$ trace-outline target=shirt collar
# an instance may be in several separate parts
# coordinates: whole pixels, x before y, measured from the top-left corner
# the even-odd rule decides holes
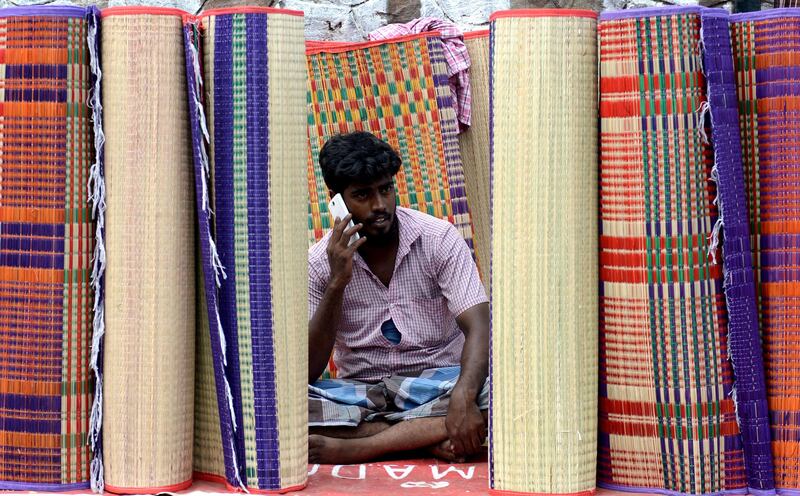
[[[399,243],[395,267],[400,264],[399,263],[410,251],[413,244],[422,234],[422,226],[416,220],[412,214],[402,207],[397,207],[396,214],[399,224]]]

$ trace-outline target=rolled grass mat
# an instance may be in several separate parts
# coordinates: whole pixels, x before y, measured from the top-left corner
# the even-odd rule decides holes
[[[490,214],[489,147],[489,31],[478,31],[464,34],[471,62],[471,66],[469,71],[472,91],[472,121],[469,128],[458,135],[459,144],[463,166],[466,190],[474,231],[474,249],[479,266],[483,268],[482,278],[487,292],[492,293],[489,282],[490,246]]]
[[[518,10],[492,14],[490,59],[492,252],[491,263],[492,290],[491,413],[490,465],[492,491],[497,494],[592,494],[595,487],[597,408],[598,267],[597,262],[597,111],[596,14],[588,11],[554,10]]]
[[[231,393],[217,383],[218,414],[223,424],[228,416],[232,429],[222,425],[222,443],[226,450],[231,445],[232,459],[226,454],[226,478],[231,486],[240,481],[251,492],[282,492],[304,488],[307,476],[307,245],[306,215],[308,202],[305,170],[296,166],[307,158],[305,65],[302,12],[263,8],[211,10],[199,17],[199,28],[202,35],[204,96],[210,143],[210,195],[213,199],[214,215],[207,218],[212,222],[215,247],[204,252],[203,271],[214,276],[215,266],[224,268],[226,277],[221,277],[218,288],[207,279],[204,286],[207,295],[216,291],[220,325],[224,334],[225,350],[214,346],[214,367],[222,364]],[[210,335],[213,344],[216,334],[212,328]],[[219,263],[215,262],[214,250],[218,251]],[[204,175],[195,174],[202,183]]]
[[[763,494],[774,491],[774,475],[770,443],[770,435],[765,378],[758,322],[757,306],[750,238],[749,215],[745,185],[736,88],[736,77],[733,60],[729,22],[730,16],[720,9],[702,9],[701,14],[701,34],[711,129],[710,135],[714,153],[714,166],[711,177],[716,181],[718,193],[717,202],[720,213],[716,227],[722,227],[723,247],[723,263],[728,324],[728,347],[735,378],[734,386],[737,417],[742,437],[748,488]]]
[[[800,491],[800,354],[797,346],[800,330],[797,314],[800,309],[798,274],[800,263],[800,190],[797,173],[800,162],[800,39],[796,35],[800,30],[800,9],[774,9],[769,11],[732,15],[731,30],[737,84],[747,200],[752,238],[753,260],[758,291],[758,302],[775,475],[775,486],[779,493],[796,494]]]
[[[177,490],[191,484],[194,416],[195,296],[194,192],[182,25],[183,11],[137,7],[104,9],[102,23],[103,96],[105,105],[106,241],[107,264],[105,277],[106,329],[104,348],[104,425],[103,436],[106,489],[111,492],[135,493]]]
[[[704,122],[707,100],[701,43],[701,8],[644,9],[602,14],[600,20],[601,239],[600,400],[598,485],[612,489],[677,494],[745,493],[746,479],[743,448],[736,417],[729,347],[728,322],[721,265],[715,264],[714,227],[718,216],[712,179],[713,156]],[[716,84],[723,73],[714,65],[717,54],[709,54],[710,83]],[[721,125],[717,136],[721,145],[730,146],[732,129]],[[753,331],[745,308],[744,320],[737,315],[737,330]],[[716,30],[707,37],[711,43],[721,44]],[[713,107],[712,120],[719,120],[723,108]]]
[[[63,491],[89,488],[92,454],[88,443],[94,386],[90,357],[93,329],[94,286],[91,277],[96,224],[86,194],[95,157],[94,140],[89,102],[92,72],[88,41],[95,11],[77,7],[50,7],[0,8],[0,51],[3,55],[3,68],[0,72],[2,131],[0,138],[2,169],[0,176],[0,293],[0,398],[3,406],[0,410],[0,490]]]
[[[404,207],[413,208],[454,223],[472,250],[473,246],[473,230],[464,182],[464,174],[458,144],[456,115],[448,80],[443,44],[436,31],[384,40],[356,43],[307,41],[308,105],[308,187],[309,191],[308,220],[310,245],[319,240],[334,224],[328,208],[329,195],[318,161],[319,152],[326,141],[336,134],[358,131],[368,131],[385,140],[399,153],[403,164],[395,178],[398,204]],[[336,365],[331,361],[324,377],[336,377]]]

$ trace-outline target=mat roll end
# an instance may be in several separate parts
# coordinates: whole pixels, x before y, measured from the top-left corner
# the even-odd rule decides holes
[[[0,483],[0,491],[15,491],[38,492],[58,492],[62,493],[69,492],[84,491],[90,488],[90,484],[86,482],[68,484],[52,483],[45,483],[37,484],[35,483],[4,481]]]
[[[237,487],[232,485],[223,477],[218,475],[200,472],[194,472],[194,480],[198,480],[222,485],[230,492],[245,492],[255,494],[285,494],[304,490],[307,486],[307,483],[290,486],[276,490],[266,490],[249,488],[245,491],[242,487]]]
[[[174,492],[187,489],[192,486],[193,480],[189,478],[189,480],[176,484],[166,486],[150,487],[119,487],[106,484],[105,486],[105,490],[110,493],[123,495],[134,494],[156,494],[168,492]]]
[[[489,496],[592,496],[596,494],[596,488],[583,491],[567,493],[551,493],[515,491],[507,490],[489,489]]]

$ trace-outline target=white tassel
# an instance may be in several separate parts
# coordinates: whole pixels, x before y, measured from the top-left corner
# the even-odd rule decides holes
[[[203,90],[203,83],[199,60],[199,54],[196,47],[193,43],[189,43],[192,60],[192,64],[195,74],[195,88],[192,96],[194,100],[196,112],[195,118],[199,121],[204,138],[206,143],[210,142],[210,137],[206,123],[206,118],[203,106],[200,100],[200,96]],[[200,146],[201,165],[204,172],[202,176],[202,210],[213,215],[210,208],[208,181],[210,178],[210,161],[204,146]],[[212,267],[214,270],[217,287],[221,287],[221,282],[220,277],[227,280],[227,275],[221,261],[213,238],[209,235],[209,246],[211,257]]]
[[[709,238],[710,241],[708,249],[708,254],[712,259],[712,264],[717,264],[716,252],[717,252],[719,245],[719,237],[720,231],[724,225],[722,214],[721,213],[714,225],[711,236]]]
[[[97,493],[103,493],[104,489],[104,472],[102,460],[98,458],[94,458],[91,462],[90,467],[91,486],[91,490]]]
[[[711,181],[712,181],[718,184],[719,182],[719,170],[717,164],[715,163],[712,168],[710,176]],[[717,198],[715,198],[714,203],[716,206],[717,202]]]
[[[199,62],[199,54],[197,48],[193,43],[189,43],[193,66],[195,74],[195,87],[192,96],[195,102],[195,118],[199,121],[204,139],[206,143],[210,142],[209,134],[206,123],[206,119],[203,106],[200,100],[203,86]],[[207,176],[210,176],[210,172],[209,159],[206,150],[204,146],[200,146],[200,152],[202,168],[204,172],[202,176],[202,210],[206,212],[209,208],[209,196],[207,180]]]
[[[241,479],[239,475],[238,462],[237,464],[235,453],[235,447],[233,439],[231,439],[231,452],[234,454],[233,459],[233,463],[234,475],[235,479],[234,482],[238,484],[239,488],[245,493],[249,493],[247,488]]]
[[[195,86],[196,96],[202,94],[203,88],[203,81],[199,61],[199,54],[196,46],[192,42],[190,45],[190,49],[192,53],[193,61],[193,66],[195,74]],[[201,104],[198,109],[201,118],[200,123],[203,134],[206,142],[210,143],[210,137],[206,122],[204,109]]]
[[[218,330],[220,343],[220,347],[224,350],[226,350],[227,343],[222,328],[221,320],[220,316],[219,311],[215,311],[218,326]],[[226,354],[223,352],[223,366],[227,366]]]
[[[102,405],[102,378],[98,378],[98,383],[100,386],[96,391],[95,397],[97,398],[97,401],[93,402],[90,418],[91,425],[102,425],[103,416]],[[90,444],[93,451],[97,445],[98,438],[90,435]]]
[[[718,207],[718,217],[713,227],[712,232],[709,238],[710,243],[706,255],[711,257],[713,265],[717,265],[717,253],[719,246],[720,233],[724,226],[722,202],[718,187],[719,181],[719,171],[717,161],[717,155],[715,150],[714,155],[714,164],[711,170],[710,179],[717,187],[716,195],[712,203]],[[710,113],[710,105],[708,101],[704,101],[701,106],[701,114],[699,123],[699,127],[701,138],[705,144],[709,144],[708,137],[705,132],[705,118],[706,114],[710,115],[712,127],[713,130],[713,114]]]
[[[225,389],[228,401],[229,410],[230,410],[233,429],[234,433],[237,429],[237,426],[235,413],[234,408],[232,393],[227,377],[225,377],[224,380]]]
[[[215,279],[217,287],[221,286],[220,275],[223,279],[227,279],[227,274],[221,260],[217,250],[216,245],[209,232],[209,239],[211,260],[215,275]]]
[[[720,233],[724,226],[722,202],[718,186],[717,187],[717,193],[712,203],[718,207],[718,217],[712,229],[712,232],[708,239],[710,241],[707,254],[712,260],[713,264],[717,265],[717,259],[716,254],[719,247],[719,243]],[[719,170],[716,161],[716,153],[715,155],[715,164],[712,168],[710,178],[711,181],[718,185],[719,183]]]
[[[701,103],[699,111],[700,113],[698,123],[698,130],[702,143],[706,144],[710,144],[705,128],[705,120],[706,116],[710,109],[710,104],[706,101]]]
[[[709,237],[709,246],[706,254],[712,259],[712,263],[716,265],[717,261],[716,253],[718,252],[720,233],[724,225],[722,203],[718,190],[717,193],[712,203],[718,207],[718,217],[712,229],[712,233]],[[717,166],[716,164],[712,167],[710,180],[717,184],[719,183],[719,175]]]
[[[737,425],[741,426],[741,422],[739,412],[739,403],[737,400],[737,391],[735,387],[735,385],[731,390],[730,396],[734,404],[735,409],[735,413],[737,424]]]

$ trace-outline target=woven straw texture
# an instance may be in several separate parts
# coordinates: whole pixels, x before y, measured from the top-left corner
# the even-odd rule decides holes
[[[472,250],[473,232],[464,183],[464,175],[458,145],[456,115],[447,76],[447,70],[441,38],[421,35],[412,39],[365,44],[310,43],[307,57],[308,75],[308,135],[309,243],[317,242],[332,227],[333,221],[327,208],[329,196],[318,162],[319,153],[326,140],[337,134],[363,130],[371,132],[389,143],[401,155],[402,165],[395,179],[399,205],[419,210],[439,218],[447,219],[457,227]],[[336,376],[335,364],[331,361],[325,376]]]
[[[759,309],[772,437],[776,488],[787,490],[800,490],[800,351],[800,322],[797,318],[800,307],[800,284],[798,280],[800,265],[800,197],[798,193],[798,170],[800,166],[800,42],[799,36],[788,36],[800,32],[800,13],[793,9],[777,9],[765,15],[737,15],[733,17],[732,32],[747,192],[759,297]]]
[[[4,55],[0,74],[0,100],[3,130],[0,134],[1,163],[0,234],[0,324],[0,396],[3,406],[0,412],[0,489],[57,490],[87,488],[89,479],[90,452],[87,441],[93,394],[89,362],[94,294],[89,280],[95,230],[85,192],[94,153],[88,98],[90,84],[87,24],[80,9],[74,15],[61,15],[44,7],[35,13],[14,15],[17,9],[0,10],[0,52]]]
[[[596,19],[583,17],[502,17],[492,22],[491,58],[492,250],[492,360],[491,487],[496,490],[543,493],[572,493],[594,491],[597,423],[597,338],[598,334],[597,203],[597,108]]]
[[[105,236],[107,241],[104,436],[106,489],[122,491],[178,485],[191,479],[193,439],[195,301],[195,259],[193,189],[181,16],[130,13],[104,17],[102,30],[103,92],[105,102],[115,102],[105,107],[107,211]]]
[[[705,144],[702,108],[706,96],[700,39],[700,17],[696,11],[639,11],[609,19],[602,15],[599,27],[601,87],[601,300],[599,486],[621,489],[643,489],[692,494],[703,494],[743,489],[745,485],[744,460],[732,393],[733,373],[727,350],[727,319],[721,267],[709,255],[709,241],[717,215],[714,184],[709,182],[713,166],[710,146]]]
[[[489,37],[488,32],[483,35],[466,37],[465,42],[468,49],[471,62],[470,75],[472,94],[472,119],[470,128],[458,135],[459,143],[464,172],[466,189],[474,231],[474,249],[479,266],[483,268],[483,279],[487,293],[491,294],[488,274],[490,261],[490,214],[489,147]]]
[[[728,314],[728,349],[735,376],[734,383],[737,419],[741,431],[748,487],[760,491],[774,490],[774,480],[765,379],[759,330],[750,238],[749,217],[744,175],[734,68],[728,15],[719,9],[702,9],[701,14],[701,32],[703,51],[704,73],[706,77],[714,161],[712,177],[717,182],[719,215],[717,227],[724,226],[724,259],[726,307]]]
[[[228,275],[219,288],[219,312],[227,343],[226,349],[236,422],[235,451],[241,479],[250,489],[271,491],[303,487],[307,476],[307,232],[304,227],[308,202],[306,176],[296,165],[306,160],[307,149],[305,113],[306,98],[303,17],[273,11],[266,13],[250,12],[212,15],[202,19],[207,111],[209,122],[217,250]]]
[[[211,475],[221,477],[225,476],[225,465],[216,382],[214,371],[214,356],[210,334],[206,296],[202,280],[203,274],[199,272],[197,279],[196,336],[195,373],[194,435],[193,470],[196,476]]]

